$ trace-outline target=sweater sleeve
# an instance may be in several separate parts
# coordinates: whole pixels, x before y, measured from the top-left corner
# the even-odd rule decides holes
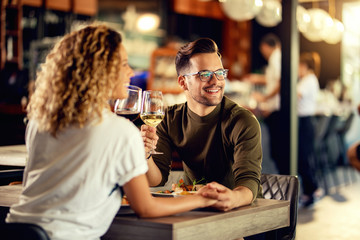
[[[260,182],[261,172],[262,157],[261,136],[261,132],[259,123],[255,116],[250,112],[246,110],[240,110],[240,112],[233,117],[232,125],[233,129],[230,134],[230,140],[233,144],[234,148],[233,158],[234,156],[233,172],[235,180],[235,187],[240,186],[244,186],[248,188],[252,191],[254,197],[253,200],[258,197],[262,197],[262,190]]]

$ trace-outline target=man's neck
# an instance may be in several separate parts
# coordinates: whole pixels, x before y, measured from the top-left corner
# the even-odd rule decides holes
[[[197,104],[192,104],[188,102],[187,101],[189,109],[196,114],[201,117],[205,116],[211,113],[216,107],[217,106],[208,106]]]
[[[196,114],[201,117],[205,116],[211,113],[216,107],[217,106],[208,106],[197,103],[195,104],[190,103],[192,102],[187,101],[187,104],[190,110]]]

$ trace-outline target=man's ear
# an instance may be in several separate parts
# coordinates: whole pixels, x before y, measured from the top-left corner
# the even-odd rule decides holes
[[[179,77],[178,75],[178,83],[179,85],[184,91],[188,90],[187,85],[186,79],[185,76],[180,75]]]

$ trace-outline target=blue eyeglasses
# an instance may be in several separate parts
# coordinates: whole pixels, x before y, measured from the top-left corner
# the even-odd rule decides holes
[[[219,69],[215,71],[205,70],[203,70],[196,73],[192,73],[182,75],[184,76],[189,76],[198,75],[201,81],[203,82],[207,82],[211,80],[214,74],[219,81],[223,81],[227,76],[229,70],[227,69]]]

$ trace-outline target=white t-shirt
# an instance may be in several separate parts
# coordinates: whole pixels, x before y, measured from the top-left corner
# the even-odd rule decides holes
[[[103,114],[103,119],[99,124],[98,120],[88,124],[83,129],[70,127],[58,134],[56,138],[52,137],[49,133],[39,133],[35,122],[30,121],[26,133],[26,143],[29,157],[24,174],[24,188],[18,204],[12,206],[6,220],[8,222],[26,222],[38,224],[47,231],[51,239],[97,239],[105,233],[109,227],[121,204],[121,194],[116,185],[122,186],[134,177],[146,173],[148,167],[145,158],[143,142],[139,130],[129,121],[106,110]]]
[[[266,93],[269,94],[274,90],[279,83],[281,76],[281,52],[280,48],[276,48],[272,53],[268,61],[268,66],[267,66],[265,71],[266,85]],[[267,100],[266,105],[267,110],[273,112],[271,111],[279,110],[280,108],[280,93],[279,93]]]
[[[313,74],[308,74],[299,80],[297,84],[297,94],[302,96],[297,98],[297,106],[298,116],[302,117],[303,116],[312,116],[316,113],[316,108],[317,96],[319,92],[319,83],[317,77]]]

